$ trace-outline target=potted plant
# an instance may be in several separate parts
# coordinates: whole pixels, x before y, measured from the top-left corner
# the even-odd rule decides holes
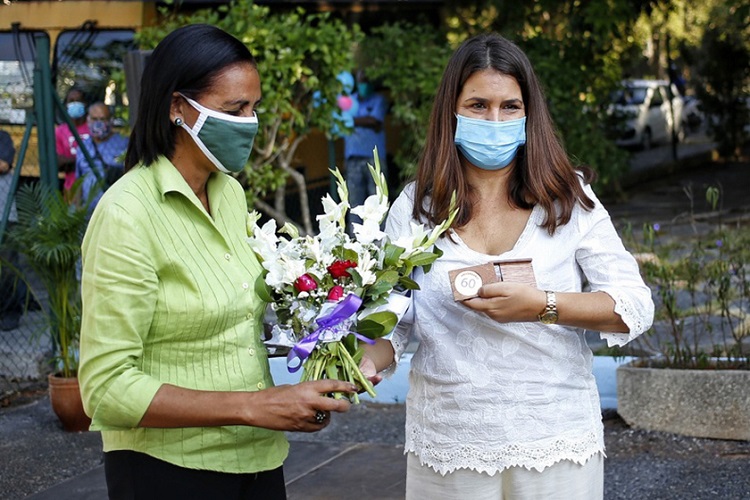
[[[635,342],[641,349],[634,361],[620,367],[617,373],[618,413],[633,427],[718,439],[750,439],[750,286],[750,227],[742,226],[741,220],[731,226],[723,221],[718,210],[719,188],[709,187],[705,195],[716,225],[706,226],[704,221],[691,215],[692,234],[666,234],[658,224],[644,226],[643,243],[635,244],[644,280],[652,287],[656,309],[654,327]]]
[[[46,328],[53,346],[52,372],[48,377],[52,407],[66,430],[87,430],[90,421],[83,412],[77,380],[78,357],[81,317],[81,298],[77,267],[81,255],[80,244],[88,222],[87,207],[69,205],[58,190],[54,190],[41,183],[22,186],[16,195],[18,222],[8,233],[9,241],[24,258],[25,263],[46,292],[47,300],[41,300],[46,319]],[[39,300],[39,294],[30,287]],[[34,281],[26,278],[27,283]]]

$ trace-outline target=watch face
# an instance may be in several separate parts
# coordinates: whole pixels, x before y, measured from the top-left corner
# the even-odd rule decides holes
[[[540,321],[545,324],[552,324],[556,323],[558,318],[558,314],[554,311],[545,311],[544,313],[540,315]]]

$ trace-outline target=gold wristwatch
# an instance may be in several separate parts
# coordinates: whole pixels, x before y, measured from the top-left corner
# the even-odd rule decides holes
[[[544,309],[538,316],[539,321],[544,324],[553,324],[557,323],[558,319],[558,314],[556,302],[556,297],[555,292],[551,291],[545,291],[546,295],[546,305]]]

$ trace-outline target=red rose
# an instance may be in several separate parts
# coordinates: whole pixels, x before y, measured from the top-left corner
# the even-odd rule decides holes
[[[357,263],[350,260],[345,260],[341,261],[336,261],[327,268],[328,271],[331,275],[335,279],[343,277],[350,277],[350,275],[347,271],[348,268],[356,267]]]
[[[300,292],[308,292],[316,289],[317,285],[316,281],[308,274],[304,274],[294,281],[294,287]]]
[[[327,296],[327,300],[332,301],[339,301],[343,296],[344,292],[344,288],[339,285],[334,285],[330,290]]]

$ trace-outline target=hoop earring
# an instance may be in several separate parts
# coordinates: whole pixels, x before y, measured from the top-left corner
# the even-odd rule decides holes
[[[184,121],[180,118],[178,117],[174,119],[174,124],[179,127],[182,126],[183,122]]]

